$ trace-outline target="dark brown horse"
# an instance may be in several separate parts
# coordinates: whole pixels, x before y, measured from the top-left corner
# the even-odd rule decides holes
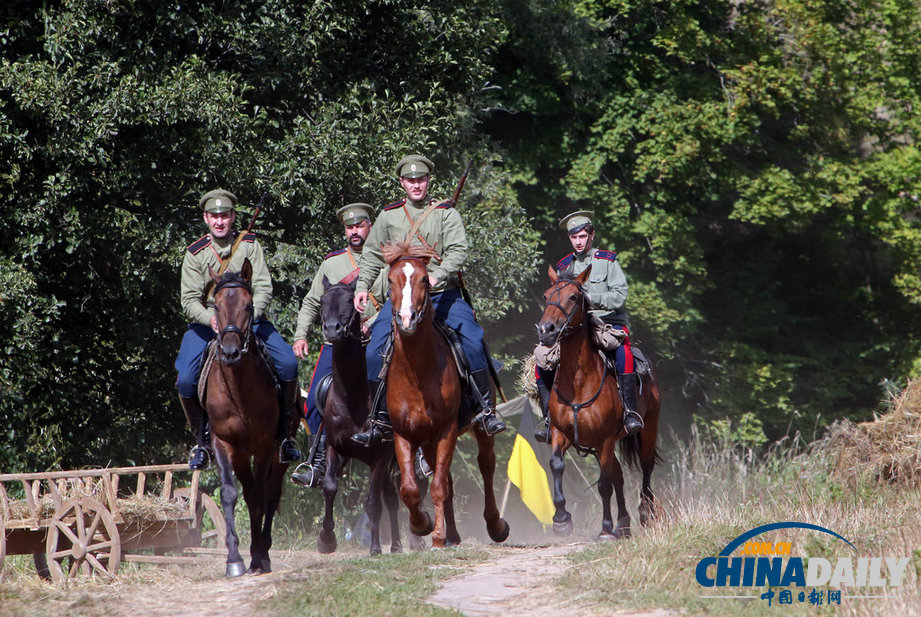
[[[322,528],[317,540],[319,553],[330,553],[336,550],[337,545],[333,515],[333,506],[338,488],[339,475],[343,465],[350,457],[360,460],[370,466],[370,483],[366,509],[370,524],[370,554],[381,554],[379,527],[382,510],[382,494],[387,507],[390,521],[392,553],[402,552],[398,519],[398,498],[389,472],[394,456],[391,443],[381,443],[367,447],[356,445],[350,438],[352,434],[366,427],[370,406],[368,383],[366,379],[365,349],[361,342],[361,321],[353,303],[356,282],[331,284],[324,276],[323,283],[325,291],[321,298],[321,316],[325,338],[332,345],[332,382],[323,411],[323,418],[327,439],[327,470],[323,482],[325,511]]]
[[[615,454],[615,444],[620,441],[622,455],[628,465],[635,467],[638,462],[643,474],[639,511],[641,524],[645,525],[655,512],[654,496],[650,487],[650,479],[657,457],[655,448],[660,405],[658,388],[653,377],[643,384],[643,392],[638,401],[638,411],[644,418],[644,428],[636,435],[628,438],[623,427],[623,410],[615,376],[609,375],[602,357],[591,342],[589,320],[589,303],[583,287],[591,271],[590,267],[573,279],[563,278],[550,266],[549,275],[553,286],[544,293],[545,307],[538,329],[541,344],[551,346],[559,340],[560,358],[549,402],[551,426],[551,470],[554,482],[553,497],[556,509],[553,519],[555,532],[561,535],[571,533],[573,526],[571,515],[565,508],[566,501],[562,489],[565,453],[574,444],[581,452],[593,452],[600,464],[599,492],[603,506],[602,529],[598,539],[622,538],[630,536],[630,517],[626,508],[623,492],[623,472]],[[612,489],[616,496],[618,510],[616,528],[613,523],[610,504]]]
[[[416,536],[431,533],[433,546],[440,547],[460,543],[453,508],[453,482],[450,469],[458,435],[469,428],[457,426],[462,394],[461,380],[455,360],[446,340],[434,325],[434,310],[429,294],[429,279],[425,264],[435,255],[432,249],[401,243],[385,246],[383,255],[390,268],[388,278],[393,310],[393,354],[387,378],[387,403],[394,432],[394,445],[401,476],[400,495],[409,512],[411,529]],[[486,434],[477,426],[473,432],[478,445],[478,463],[484,484],[485,503],[484,516],[490,538],[497,542],[505,541],[510,527],[499,515],[493,491],[493,479],[495,467],[494,438]],[[434,471],[430,491],[435,510],[435,519],[420,507],[421,495],[413,470],[413,453],[420,448]]]
[[[232,577],[244,574],[244,564],[238,549],[239,542],[235,528],[234,511],[238,495],[234,475],[239,480],[249,513],[251,528],[251,564],[248,573],[259,574],[271,571],[269,555],[272,521],[280,503],[283,477],[288,465],[279,462],[276,434],[279,418],[278,398],[272,370],[259,355],[253,333],[252,266],[247,258],[240,272],[226,272],[220,277],[211,269],[211,277],[215,283],[214,299],[218,330],[216,359],[207,377],[204,400],[211,426],[212,437],[221,483],[221,500],[227,524],[227,556],[226,575]]]

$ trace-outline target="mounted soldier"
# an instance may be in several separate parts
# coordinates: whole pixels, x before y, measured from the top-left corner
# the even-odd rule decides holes
[[[361,258],[365,241],[370,231],[374,211],[370,205],[363,203],[352,203],[338,209],[336,215],[344,227],[347,246],[327,254],[317,271],[299,312],[293,346],[294,355],[299,359],[304,359],[308,354],[307,332],[319,316],[321,299],[324,292],[324,281],[328,284],[347,283],[357,279],[359,270],[358,263]],[[306,419],[311,433],[317,436],[309,462],[302,464],[292,476],[293,481],[303,486],[318,487],[326,471],[326,435],[321,426],[322,410],[332,377],[332,345],[324,340],[313,372],[306,400]],[[368,296],[369,300],[361,317],[362,335],[366,340],[386,294],[386,272],[382,270]]]
[[[555,266],[557,272],[569,271],[573,277],[591,268],[589,279],[585,286],[591,305],[590,313],[598,336],[607,335],[611,340],[607,347],[616,347],[613,352],[618,386],[624,406],[624,429],[628,435],[637,434],[643,427],[643,419],[637,411],[637,382],[634,366],[634,357],[629,338],[629,319],[626,307],[628,284],[615,252],[593,248],[594,230],[593,213],[589,211],[576,211],[565,216],[559,224],[566,231],[574,251],[561,259]],[[555,369],[541,368],[540,359],[535,370],[543,418],[535,431],[535,440],[548,443],[549,431],[548,407]]]
[[[192,470],[208,468],[210,461],[210,437],[207,419],[198,394],[200,374],[209,344],[217,337],[217,326],[212,293],[213,283],[208,268],[217,273],[241,270],[245,259],[252,265],[253,313],[253,332],[262,343],[270,356],[279,385],[278,389],[280,414],[276,438],[279,443],[279,462],[286,463],[299,460],[300,453],[289,429],[299,393],[297,378],[297,360],[291,348],[265,316],[265,310],[272,298],[272,282],[262,249],[254,233],[235,231],[237,197],[229,191],[218,189],[207,192],[200,198],[199,205],[209,232],[190,245],[184,256],[181,273],[181,306],[190,323],[183,337],[175,365],[178,374],[176,383],[182,408],[196,437],[197,444],[190,453],[189,466]],[[258,207],[252,220],[258,216]]]
[[[355,298],[355,309],[363,312],[369,299],[369,291],[385,264],[382,253],[382,244],[407,240],[407,235],[415,225],[418,229],[412,241],[420,241],[435,249],[440,257],[427,263],[428,281],[436,320],[447,324],[457,335],[469,368],[468,382],[476,413],[474,420],[486,434],[493,435],[505,430],[505,424],[496,416],[491,404],[493,399],[489,358],[484,346],[484,332],[475,319],[472,309],[462,296],[460,271],[467,259],[468,243],[461,217],[451,201],[437,201],[429,197],[428,191],[434,164],[425,156],[414,154],[402,158],[396,166],[395,172],[406,198],[385,206],[374,223],[361,256],[359,276]],[[374,403],[371,426],[367,431],[355,434],[352,438],[356,443],[367,445],[392,437],[392,430],[385,404],[384,354],[391,331],[391,319],[377,319],[373,325],[367,350],[368,380]],[[385,315],[392,315],[392,304],[390,298],[380,310]]]

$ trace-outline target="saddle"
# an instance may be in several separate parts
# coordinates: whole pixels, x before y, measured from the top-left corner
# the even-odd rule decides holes
[[[469,363],[463,350],[459,337],[455,331],[446,324],[434,319],[434,324],[439,333],[443,336],[452,352],[459,374],[462,386],[462,397],[460,409],[458,415],[458,428],[464,428],[473,421],[477,407],[475,397],[481,396],[477,390],[470,385],[472,381],[472,374],[469,368]],[[393,353],[393,333],[391,329],[382,350],[383,362],[378,378],[382,381],[386,379]],[[491,357],[488,361],[492,361]]]
[[[208,345],[204,353],[204,360],[199,374],[198,389],[198,396],[203,408],[205,405],[206,394],[207,388],[207,382],[209,374],[218,352],[218,342],[215,337]],[[263,341],[256,336],[252,336],[251,340],[254,345],[258,365],[264,369],[267,373],[268,378],[275,388],[278,393],[281,389],[281,385],[273,368],[273,363],[270,355]]]

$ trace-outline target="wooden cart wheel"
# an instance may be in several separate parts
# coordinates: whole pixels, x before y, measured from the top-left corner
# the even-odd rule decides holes
[[[227,531],[226,522],[221,507],[206,493],[199,491],[199,503],[194,522],[195,528],[201,530],[201,546],[205,547],[226,549],[226,535]],[[174,490],[173,494],[175,498],[189,500],[191,496],[191,489],[187,487],[182,487]]]
[[[99,574],[109,578],[113,577],[119,567],[121,559],[121,548],[119,532],[113,515],[102,503],[91,497],[83,497],[70,500],[62,505],[49,524],[46,542],[46,555],[52,580],[56,583],[62,583],[80,574],[91,575]]]

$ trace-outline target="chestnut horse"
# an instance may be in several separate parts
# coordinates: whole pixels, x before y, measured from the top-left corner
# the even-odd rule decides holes
[[[394,433],[394,446],[401,477],[400,495],[409,512],[411,531],[418,536],[432,533],[433,546],[455,545],[460,542],[453,511],[453,484],[450,468],[458,436],[472,426],[459,427],[458,420],[462,394],[461,378],[451,349],[443,335],[435,328],[433,307],[429,294],[429,278],[426,265],[437,254],[429,247],[399,243],[383,246],[383,257],[390,267],[388,278],[393,311],[393,351],[387,379],[387,404]],[[493,489],[493,479],[495,468],[494,439],[476,426],[473,431],[478,447],[477,461],[483,481],[485,500],[484,517],[490,538],[496,542],[505,541],[510,527],[499,515]],[[435,509],[435,519],[420,507],[421,495],[413,470],[413,454],[420,447],[434,472],[429,490]]]
[[[623,427],[623,408],[615,376],[608,375],[604,360],[591,342],[589,320],[589,301],[583,288],[591,270],[591,266],[575,278],[566,278],[550,266],[549,275],[553,286],[544,293],[545,307],[538,329],[541,345],[552,346],[559,340],[560,357],[549,401],[551,428],[551,470],[553,477],[553,498],[556,509],[553,519],[554,531],[560,535],[571,534],[573,527],[571,515],[566,509],[562,486],[565,453],[573,444],[581,453],[592,452],[601,466],[598,487],[603,507],[602,526],[598,539],[624,538],[630,536],[630,520],[623,494],[623,472],[615,454],[615,444],[620,441],[622,455],[628,465],[636,467],[638,461],[643,474],[639,510],[641,524],[645,526],[655,512],[654,496],[650,487],[650,478],[657,458],[656,443],[660,404],[658,388],[653,377],[643,382],[642,393],[637,402],[639,412],[644,418],[644,428],[636,435],[628,437]],[[611,512],[612,487],[616,496],[618,511],[614,528]]]
[[[226,576],[233,577],[244,574],[244,564],[238,549],[239,543],[235,527],[234,510],[238,495],[234,475],[240,481],[251,524],[251,564],[246,573],[257,574],[271,572],[269,555],[272,521],[280,503],[283,477],[288,465],[279,462],[276,435],[279,418],[278,398],[272,367],[260,357],[253,331],[252,266],[247,258],[240,272],[227,271],[221,277],[209,268],[211,277],[215,284],[214,297],[218,331],[216,361],[212,364],[204,389],[204,401],[210,422],[214,449],[221,483],[221,500],[227,524],[226,542],[228,550]],[[295,416],[292,420],[292,430],[299,419]]]
[[[361,321],[353,303],[356,282],[330,284],[324,275],[324,293],[321,298],[321,316],[325,338],[332,345],[332,382],[323,411],[323,420],[327,438],[327,468],[323,483],[325,510],[322,528],[317,541],[319,553],[333,553],[337,547],[333,514],[333,505],[337,493],[340,470],[348,458],[355,458],[370,466],[370,483],[366,509],[370,524],[370,554],[381,554],[379,527],[382,510],[382,492],[390,520],[392,554],[402,552],[398,519],[398,499],[389,471],[394,458],[392,444],[386,443],[367,447],[356,445],[350,436],[366,427],[370,406],[368,383],[366,379],[365,349],[361,342]]]

